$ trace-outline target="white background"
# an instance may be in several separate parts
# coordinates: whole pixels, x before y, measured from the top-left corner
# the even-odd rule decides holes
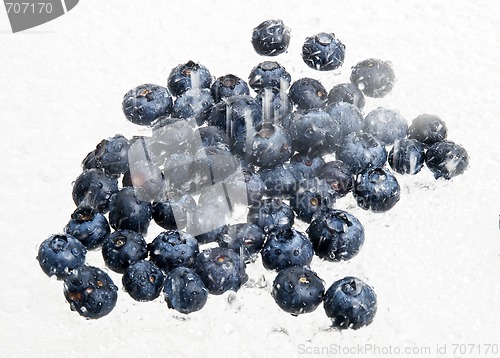
[[[456,344],[475,344],[472,357],[485,352],[488,344],[500,344],[498,325],[500,321],[499,164],[500,10],[492,1],[385,1],[161,1],[85,0],[62,18],[21,33],[11,34],[6,13],[0,10],[0,140],[1,146],[0,193],[0,357],[179,356],[301,356],[338,345],[349,348],[370,344],[382,350],[430,347],[435,357],[437,344],[451,358]],[[358,331],[330,332],[322,306],[309,315],[293,317],[279,310],[268,291],[275,274],[264,271],[259,262],[249,268],[250,279],[257,280],[264,274],[268,288],[243,287],[229,305],[229,295],[211,296],[203,311],[182,318],[168,308],[161,298],[151,303],[136,303],[121,289],[116,309],[107,317],[89,322],[70,310],[62,293],[62,283],[44,275],[35,259],[38,245],[51,234],[61,232],[75,206],[71,198],[71,183],[81,171],[80,161],[101,139],[120,133],[129,136],[149,133],[127,122],[121,111],[121,100],[126,91],[144,82],[164,85],[172,67],[190,60],[202,62],[217,77],[231,72],[246,79],[251,69],[264,59],[254,52],[250,42],[252,29],[267,18],[280,18],[291,28],[292,40],[288,53],[275,58],[297,79],[304,76],[318,78],[328,90],[335,84],[348,80],[351,65],[370,57],[393,61],[398,81],[392,93],[384,99],[368,100],[365,113],[379,105],[400,110],[409,122],[420,113],[436,113],[448,124],[449,138],[465,146],[471,157],[467,173],[448,182],[434,180],[426,168],[415,177],[397,177],[402,187],[402,199],[388,214],[375,214],[356,208],[350,196],[337,204],[355,214],[366,227],[366,243],[359,255],[347,263],[328,263],[315,259],[313,267],[328,285],[345,275],[356,275],[373,285],[378,295],[379,309],[373,324]],[[304,38],[322,31],[335,33],[347,46],[346,61],[340,73],[320,73],[307,68],[299,56]],[[88,263],[104,266],[98,253],[91,253]],[[148,241],[160,230],[152,224]],[[121,288],[119,274],[109,273]]]

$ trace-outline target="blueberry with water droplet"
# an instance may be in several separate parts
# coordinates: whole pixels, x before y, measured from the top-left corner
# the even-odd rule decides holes
[[[124,288],[134,300],[143,302],[155,300],[159,296],[163,286],[165,276],[162,270],[151,261],[141,260],[132,264],[127,268],[122,277],[122,282]]]
[[[285,52],[288,48],[290,40],[290,29],[284,25],[283,21],[278,19],[277,20],[271,19],[263,22],[253,29],[251,42],[256,53],[263,56],[276,56]]]
[[[283,164],[293,155],[291,138],[287,131],[280,126],[269,122],[265,122],[256,128],[256,133],[250,140],[246,152],[249,163],[262,168],[271,168]]]
[[[105,238],[111,231],[109,224],[106,218],[103,214],[96,212],[92,208],[80,207],[75,210],[71,216],[71,219],[64,228],[64,232],[78,239],[86,248],[90,250],[98,248],[101,246]]]
[[[303,109],[322,108],[327,100],[327,92],[323,85],[318,80],[310,78],[302,78],[292,83],[292,84],[289,90],[289,95],[291,100],[299,109]]]
[[[350,77],[350,81],[360,89],[366,97],[380,98],[385,96],[391,92],[396,81],[395,74],[392,65],[389,61],[385,61],[378,59],[370,58],[357,63],[352,69]]]
[[[123,135],[118,134],[114,136],[103,140],[96,146],[94,159],[96,167],[103,169],[106,174],[118,176],[124,173],[129,169],[128,150],[131,145],[131,141],[124,137]]]
[[[337,69],[343,64],[345,56],[345,45],[332,33],[325,33],[323,32],[316,35],[306,38],[302,48],[302,60],[311,68],[320,71],[329,71]]]
[[[151,125],[161,117],[170,114],[173,104],[173,100],[170,92],[167,88],[153,84],[145,84],[136,87],[125,94],[122,103],[122,109],[125,116],[132,123],[145,126]]]
[[[359,173],[368,168],[380,168],[385,165],[387,158],[387,152],[385,146],[372,135],[372,134],[361,131],[357,131],[349,134],[344,139],[341,146],[337,149],[337,159],[340,160],[346,164],[354,175]]]
[[[323,280],[318,277],[316,273],[306,268],[298,267],[289,267],[280,271],[273,282],[272,295],[275,301],[281,309],[295,316],[301,314],[312,312],[322,303],[325,289]]]
[[[261,252],[262,260],[264,267],[269,270],[282,270],[287,267],[294,266],[303,267],[307,266],[311,263],[314,253],[313,247],[311,241],[301,232],[295,229],[291,228],[283,231],[273,231],[268,236]]]
[[[210,90],[215,103],[228,98],[241,95],[250,95],[248,84],[244,80],[239,77],[232,74],[227,74],[216,79],[212,85]]]
[[[326,181],[337,197],[343,197],[351,191],[353,185],[354,177],[349,167],[343,162],[339,160],[335,160],[326,163],[317,170],[317,177]]]
[[[135,189],[131,187],[126,187],[111,196],[109,207],[109,222],[112,228],[116,230],[123,229],[136,231],[142,233],[146,233],[152,217],[152,212],[151,203],[144,201],[138,199]]]
[[[392,145],[397,140],[405,138],[407,136],[408,128],[408,124],[406,120],[398,110],[383,108],[385,107],[378,107],[368,113],[364,119],[362,126],[363,131],[370,133],[384,145]]]
[[[63,279],[70,274],[72,270],[76,269],[84,264],[87,251],[84,245],[78,240],[70,235],[56,234],[58,235],[51,235],[50,237],[43,241],[38,250],[37,259],[42,270],[49,276],[56,276],[59,280]]]
[[[388,211],[399,201],[401,189],[399,184],[395,176],[387,170],[382,168],[372,168],[364,171],[357,175],[353,189],[353,195],[357,202],[359,207],[378,213]]]
[[[464,147],[451,141],[446,140],[438,142],[433,145],[427,150],[425,162],[427,166],[433,174],[436,179],[443,178],[447,180],[464,173],[468,166],[469,162],[469,156]]]
[[[102,247],[102,256],[107,267],[116,272],[123,274],[130,265],[147,257],[147,245],[143,235],[135,231],[125,230],[117,230],[108,235],[105,240]]]
[[[194,89],[188,89],[175,99],[172,112],[172,117],[186,119],[194,119],[198,125],[203,125],[214,105],[214,101],[209,89],[208,88],[200,89],[196,88]]]
[[[225,226],[218,235],[217,240],[220,247],[230,248],[236,252],[248,263],[256,260],[257,255],[261,250],[265,241],[265,236],[263,231],[257,225],[250,223],[240,223]]]
[[[168,88],[174,96],[178,96],[190,89],[199,89],[210,88],[212,81],[212,76],[209,70],[203,65],[199,63],[195,63],[194,61],[189,61],[186,63],[180,64],[171,70],[167,80]]]
[[[289,229],[293,226],[295,216],[292,208],[281,199],[273,198],[269,198],[267,199],[263,199],[258,203],[250,207],[247,216],[247,222],[255,224],[263,230],[265,234],[275,231],[281,231]]]
[[[274,92],[279,92],[283,91],[286,92],[291,82],[291,76],[282,65],[274,61],[265,61],[260,63],[252,69],[249,75],[248,82],[249,86],[257,93],[262,93],[266,88]]]
[[[413,175],[418,173],[421,169],[425,161],[425,148],[422,143],[415,139],[405,138],[396,141],[393,146],[388,155],[388,163],[393,170],[400,174],[408,174]]]
[[[446,124],[439,116],[431,114],[421,114],[412,120],[412,122],[408,130],[408,138],[415,139],[419,141],[427,146],[430,146],[447,138],[447,128]]]
[[[191,234],[176,230],[171,230],[160,233],[148,246],[150,260],[163,270],[167,272],[179,266],[188,267],[192,266],[196,257],[199,252],[199,247],[198,242]]]
[[[78,176],[73,184],[73,189],[72,194],[73,200],[77,206],[83,206],[92,208],[102,213],[106,213],[109,209],[109,200],[112,195],[118,191],[118,184],[117,179],[105,173],[102,169],[96,168],[85,170]]]
[[[355,85],[350,82],[348,83],[343,83],[336,85],[329,91],[328,96],[328,104],[342,103],[342,102],[351,104],[362,110],[365,105],[365,98],[363,94],[359,88]]]
[[[201,310],[206,304],[208,297],[208,291],[199,275],[196,272],[189,268],[183,267],[178,267],[167,274],[164,283],[163,291],[165,300],[169,308],[184,314],[192,313]]]

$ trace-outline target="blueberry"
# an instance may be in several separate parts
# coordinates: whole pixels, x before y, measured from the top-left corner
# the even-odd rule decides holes
[[[223,145],[229,145],[229,139],[226,133],[218,127],[214,126],[205,126],[198,128],[195,132],[195,136],[199,136],[201,140],[203,146],[207,147]]]
[[[419,172],[423,166],[425,159],[425,149],[422,143],[415,139],[409,139],[405,138],[396,141],[393,146],[388,155],[388,162],[393,170],[400,174],[408,174],[413,175]]]
[[[338,39],[337,39],[333,33],[320,33],[314,36],[307,37],[302,48],[302,57],[305,63],[311,68],[320,71],[328,71],[337,69],[343,64],[345,56],[345,45]]]
[[[265,189],[264,183],[259,174],[256,174],[252,171],[248,169],[244,169],[240,168],[236,173],[225,181],[226,190],[230,193],[238,193],[231,197],[231,201],[245,205],[253,205],[260,202],[260,201],[264,195]],[[246,197],[238,194],[246,192]]]
[[[161,269],[154,264],[153,262],[145,260],[140,260],[130,265],[126,270],[122,278],[122,282],[125,289],[134,300],[143,302],[155,300],[160,294],[163,287],[165,276]]]
[[[186,119],[193,118],[198,125],[202,125],[208,117],[212,107],[215,105],[209,89],[197,89],[188,89],[177,98],[174,103],[172,113],[173,117]]]
[[[224,226],[217,239],[219,246],[222,247],[231,249],[238,253],[243,258],[246,263],[255,261],[258,254],[264,245],[265,237],[263,232],[257,225],[250,223],[241,223]]]
[[[167,272],[177,267],[191,267],[193,264],[196,256],[199,252],[199,248],[197,240],[191,234],[176,230],[171,230],[160,233],[148,246],[150,260],[163,270]]]
[[[180,64],[171,70],[167,80],[168,88],[174,96],[178,96],[190,89],[197,89],[210,88],[212,81],[212,76],[207,68],[201,64],[190,61],[186,62],[188,63]]]
[[[128,230],[117,230],[106,237],[102,247],[102,256],[107,267],[116,272],[123,274],[130,265],[147,257],[147,246],[146,242],[141,234],[137,232]]]
[[[364,119],[362,114],[359,108],[349,103],[343,102],[337,102],[339,103],[328,104],[324,109],[339,125],[340,132],[339,135],[340,138],[345,138],[349,134],[353,132],[359,131],[363,129],[363,123]]]
[[[112,228],[116,230],[123,229],[136,231],[142,233],[146,233],[152,218],[152,214],[151,203],[144,201],[138,199],[135,189],[130,187],[126,187],[111,196],[109,207],[109,222]]]
[[[289,197],[295,193],[297,179],[296,178],[296,174],[290,166],[285,163],[284,165],[279,165],[273,168],[262,169],[258,173],[263,182],[265,189],[265,195],[272,197]]]
[[[335,282],[329,287],[324,296],[324,308],[327,316],[331,318],[333,327],[339,329],[346,329],[350,328],[356,330],[372,323],[377,310],[377,298],[373,288],[361,280],[355,277],[346,277]]]
[[[231,74],[227,74],[216,79],[211,87],[211,94],[213,98],[215,103],[217,103],[223,99],[226,99],[234,96],[245,95],[249,95],[250,93],[248,84],[242,79],[237,76]]]
[[[386,96],[392,90],[396,80],[395,74],[391,63],[387,61],[383,61],[379,59],[375,59],[371,58],[358,62],[352,69],[350,81],[360,89],[366,97],[379,98]]]
[[[364,228],[360,221],[353,215],[345,211],[326,207],[315,216],[307,229],[307,233],[313,245],[316,255],[323,259],[336,262],[349,260],[358,254],[364,242],[365,237],[364,232]]]
[[[249,145],[250,149],[247,149],[247,158],[250,163],[262,168],[268,168],[275,167],[284,163],[292,156],[292,147],[290,135],[280,126],[267,122],[265,122],[256,128],[256,133],[250,141]]]
[[[199,244],[206,244],[216,242],[218,237],[223,229],[224,225],[220,226],[219,226],[212,229],[208,229],[200,232],[195,235],[195,238]],[[196,211],[195,214],[197,213]]]
[[[274,61],[265,61],[260,63],[251,70],[248,80],[249,85],[256,93],[260,93],[267,89],[277,92],[286,91],[290,85],[291,81],[291,76],[282,65]]]
[[[192,169],[194,176],[193,181],[197,191],[221,182],[237,171],[238,164],[233,154],[227,148],[220,146],[214,146],[212,147],[205,147],[201,149],[195,154]]]
[[[266,89],[259,93],[256,97],[257,102],[261,105],[262,109],[263,120],[267,122],[278,124],[282,123],[285,117],[286,117],[292,112],[293,108],[293,104],[287,93],[283,91],[278,92],[274,92],[270,89]]]
[[[79,207],[73,213],[70,220],[64,229],[65,233],[74,237],[80,241],[89,250],[95,249],[101,246],[105,238],[111,231],[108,221],[104,215],[89,208]]]
[[[113,282],[109,275],[100,269],[92,266],[82,266],[67,277],[64,283],[64,294],[67,301],[70,305],[71,310],[78,312],[82,316],[88,319],[96,319],[104,317],[112,311],[116,304],[118,287]]]
[[[165,278],[163,291],[165,300],[169,308],[184,314],[188,314],[198,311],[204,307],[208,298],[208,291],[199,275],[190,268],[182,267],[178,267],[167,274],[166,278]]]
[[[165,195],[165,197],[160,201],[153,202],[152,207],[152,216],[154,220],[158,225],[167,230],[182,229],[186,227],[188,218],[186,217],[193,211],[196,206],[196,202],[190,194],[179,191],[168,191]]]
[[[49,276],[49,277],[55,275],[59,280],[63,279],[75,269],[83,265],[85,261],[87,250],[79,240],[67,234],[65,235],[53,235],[43,241],[38,250],[37,259],[43,272]]]
[[[83,171],[90,169],[94,169],[97,168],[97,165],[95,157],[95,149],[91,151],[90,151],[82,161],[81,164]]]
[[[230,290],[236,291],[249,279],[245,271],[246,265],[242,258],[233,250],[219,247],[214,247],[201,251],[196,258],[193,268],[195,272],[199,275],[210,293],[218,295]]]
[[[282,270],[288,267],[294,266],[301,267],[309,266],[314,256],[314,252],[312,244],[305,234],[293,228],[289,228],[281,231],[272,231],[268,236],[261,252],[262,260],[264,267],[269,270]]]
[[[334,192],[326,181],[322,179],[313,178],[311,179],[304,179],[298,183],[298,187],[294,196],[291,197],[290,202],[291,207],[293,208],[298,218],[306,222],[310,222],[315,213],[319,211],[323,207],[332,207],[335,203],[336,199],[335,198]]]
[[[97,168],[101,168],[107,174],[118,176],[125,172],[129,169],[128,150],[132,143],[122,135],[118,134],[113,137],[101,141],[96,147],[94,159]]]
[[[292,138],[292,144],[295,151],[310,156],[318,156],[334,152],[336,147],[339,143],[339,139],[340,131],[338,122],[322,109],[311,109],[297,114],[294,118],[289,131]]]
[[[378,108],[369,112],[364,119],[362,130],[371,134],[380,141],[383,145],[392,145],[397,140],[405,138],[407,136],[408,128],[408,124],[406,120],[398,110],[389,109],[381,107]]]
[[[152,125],[158,118],[170,114],[173,104],[173,99],[168,89],[154,84],[143,84],[127,92],[124,96],[122,104],[122,109],[125,116],[132,123],[140,125]]]
[[[328,103],[333,104],[343,102],[351,104],[362,110],[365,105],[365,98],[363,94],[359,88],[355,84],[348,82],[350,83],[343,83],[336,85],[329,91],[328,96]]]
[[[384,212],[389,210],[400,200],[400,187],[398,182],[394,175],[388,171],[382,168],[371,168],[364,171],[357,175],[354,185],[353,192],[354,197],[361,208],[375,212]]]
[[[469,156],[466,150],[462,146],[451,141],[444,140],[444,141],[435,143],[427,150],[425,162],[427,166],[431,171],[436,179],[441,178],[448,180],[456,176],[464,173],[468,166],[469,162]]]
[[[252,38],[252,45],[257,54],[265,56],[276,56],[285,52],[288,48],[290,40],[290,29],[284,25],[283,20],[266,20],[253,29]]]
[[[300,314],[312,312],[322,303],[325,289],[323,280],[318,277],[316,273],[306,268],[296,267],[290,267],[280,271],[273,282],[272,295],[275,301],[282,310],[296,316]]]
[[[280,199],[272,198],[268,199],[264,199],[257,205],[250,207],[247,216],[247,222],[255,224],[258,226],[267,234],[273,231],[281,231],[290,229],[294,223],[294,213],[292,208]]]
[[[439,116],[430,114],[422,114],[413,119],[408,131],[408,137],[419,141],[428,146],[430,146],[437,142],[444,141],[447,137],[447,128],[446,124]]]
[[[77,206],[84,206],[93,208],[100,212],[104,213],[109,210],[109,200],[112,195],[118,191],[118,181],[113,177],[104,173],[101,169],[89,169],[84,171],[78,176],[73,184],[73,189],[72,194],[73,200]]]
[[[342,197],[351,191],[353,185],[354,177],[350,169],[346,164],[339,160],[335,160],[326,163],[321,167],[317,170],[317,177],[326,181],[334,192],[337,197]]]
[[[372,134],[361,131],[357,131],[346,136],[342,144],[337,151],[337,158],[345,163],[349,168],[353,174],[357,174],[368,168],[376,168],[383,167],[387,159],[387,152],[384,145],[381,144]]]
[[[309,157],[309,156],[303,154],[297,153],[291,157],[288,166],[289,170],[293,173],[297,182],[303,179],[316,177],[318,171],[325,163],[324,159],[320,156]]]
[[[310,78],[302,78],[292,83],[292,84],[289,90],[289,95],[291,100],[299,109],[303,109],[322,108],[326,102],[328,93],[322,84],[318,80]]]

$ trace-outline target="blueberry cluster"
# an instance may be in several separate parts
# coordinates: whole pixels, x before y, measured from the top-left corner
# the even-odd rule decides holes
[[[125,93],[122,104],[123,114],[130,122],[151,128],[151,135],[127,138],[119,134],[101,141],[82,161],[83,172],[74,180],[72,196],[76,207],[63,233],[52,235],[40,245],[37,258],[44,273],[64,281],[64,294],[72,310],[91,320],[109,314],[116,304],[118,288],[105,271],[85,264],[87,250],[100,250],[106,268],[122,275],[122,287],[136,301],[153,301],[163,293],[167,306],[185,315],[202,309],[210,295],[239,290],[247,281],[246,266],[260,259],[265,269],[277,272],[270,292],[280,308],[293,315],[313,312],[321,303],[335,328],[358,329],[372,322],[377,309],[376,295],[372,287],[355,276],[339,279],[328,288],[311,267],[314,258],[334,262],[350,260],[358,254],[365,240],[364,226],[353,214],[336,208],[336,202],[351,193],[361,208],[375,212],[385,212],[395,206],[401,196],[397,175],[418,173],[425,164],[437,178],[450,179],[464,172],[469,160],[464,147],[447,140],[447,126],[437,115],[421,114],[409,124],[398,110],[379,107],[364,115],[365,97],[381,98],[392,90],[396,77],[390,62],[367,58],[352,68],[350,82],[335,84],[328,92],[318,79],[300,78],[294,81],[285,68],[276,61],[263,61],[251,70],[247,81],[231,73],[215,79],[206,67],[191,60],[172,69],[164,86],[149,83],[138,86]],[[301,56],[308,66],[319,71],[335,70],[342,65],[345,57],[345,45],[331,33],[321,33],[306,38]],[[291,31],[279,20],[267,20],[254,29],[251,42],[257,54],[274,57],[287,51]],[[146,237],[152,221],[164,230],[154,238]],[[233,213],[244,210],[247,220],[233,221]],[[308,224],[308,229],[302,233],[294,224],[298,221]]]

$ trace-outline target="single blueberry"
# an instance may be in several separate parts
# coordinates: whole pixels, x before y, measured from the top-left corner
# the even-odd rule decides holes
[[[155,300],[159,296],[162,289],[165,277],[163,271],[152,262],[145,260],[140,260],[130,265],[126,270],[122,278],[122,283],[125,289],[134,300],[143,302]]]
[[[362,114],[359,108],[349,103],[343,102],[339,102],[337,103],[329,104],[323,109],[338,123],[340,131],[339,137],[343,139],[349,134],[363,129],[363,123],[364,119]]]
[[[333,104],[343,102],[351,104],[362,110],[365,105],[365,98],[363,94],[359,88],[355,85],[350,82],[348,83],[343,83],[336,85],[329,91],[328,96],[328,103]]]
[[[187,90],[177,97],[174,103],[171,117],[187,119],[194,119],[198,125],[203,125],[214,105],[214,101],[209,89],[200,89],[196,88]]]
[[[349,134],[345,137],[342,144],[337,151],[337,158],[346,164],[353,174],[357,174],[368,168],[379,168],[385,165],[387,158],[387,152],[384,145],[377,140],[372,134],[361,131],[357,131]]]
[[[384,212],[389,210],[400,200],[400,186],[395,176],[387,170],[382,168],[371,168],[359,173],[356,178],[353,189],[353,194],[358,204],[361,208],[375,212]]]
[[[282,20],[273,20],[266,20],[253,29],[252,36],[252,45],[257,54],[265,56],[276,56],[285,52],[288,48],[290,40],[290,29],[284,25]]]
[[[147,245],[143,235],[135,231],[125,230],[117,230],[108,235],[105,240],[102,247],[102,256],[107,267],[116,272],[123,274],[130,265],[147,257]]]
[[[125,187],[111,196],[109,207],[109,222],[112,228],[116,230],[123,229],[136,231],[142,233],[146,233],[152,218],[152,214],[151,203],[140,200],[137,196],[135,189],[131,187]]]
[[[247,216],[247,222],[252,223],[260,227],[266,235],[274,231],[282,231],[290,229],[293,225],[295,216],[292,208],[281,199],[273,198],[262,199],[260,203],[250,207]]]
[[[69,221],[64,229],[65,233],[74,237],[80,241],[86,248],[90,250],[98,248],[101,246],[105,238],[111,231],[108,221],[104,215],[93,210],[92,208],[80,207],[75,210],[71,216],[71,220]]]
[[[295,172],[291,166],[285,163],[284,165],[279,165],[273,168],[265,168],[259,171],[258,173],[263,182],[266,196],[279,198],[280,197],[286,198],[291,196],[295,193],[297,180]]]
[[[328,93],[322,84],[318,80],[310,78],[302,78],[292,83],[292,84],[289,90],[289,95],[291,100],[299,109],[303,109],[322,108],[326,102]]]
[[[425,149],[423,144],[417,140],[405,138],[396,141],[388,154],[388,163],[393,170],[400,174],[408,174],[413,175],[418,173],[421,169],[425,161]]]
[[[178,96],[190,89],[197,89],[210,88],[212,81],[212,76],[208,69],[200,63],[196,63],[192,61],[188,61],[187,63],[180,64],[171,70],[167,80],[168,88],[174,96]]]
[[[289,160],[293,153],[292,148],[291,138],[288,132],[278,125],[275,125],[269,122],[265,122],[256,128],[256,134],[250,140],[249,146],[250,148],[246,150],[247,154],[247,159],[250,163],[262,168],[268,168],[275,167]]]
[[[189,268],[183,267],[178,267],[167,274],[166,278],[165,278],[163,291],[165,300],[169,308],[184,314],[188,314],[198,311],[204,307],[208,298],[208,291],[200,277],[196,272]]]
[[[306,235],[296,229],[290,228],[282,231],[272,231],[268,236],[261,252],[262,262],[265,268],[269,270],[275,270],[279,271],[291,266],[304,267],[309,266],[313,258],[314,254],[313,245]]]
[[[102,213],[109,211],[109,200],[112,195],[118,191],[118,183],[116,178],[106,174],[103,170],[95,168],[97,169],[89,169],[84,171],[78,176],[73,184],[73,188],[72,195],[74,203],[78,206],[90,207]]]
[[[346,164],[339,160],[335,160],[326,163],[317,170],[317,177],[320,179],[324,179],[330,186],[334,190],[337,197],[342,197],[351,191],[353,185],[354,177],[350,169]]]
[[[343,64],[345,56],[345,45],[332,33],[322,33],[306,38],[302,48],[302,57],[305,63],[311,68],[320,71],[328,71],[337,69]]]
[[[258,254],[264,245],[265,237],[264,233],[257,225],[250,223],[240,223],[238,224],[226,225],[219,234],[217,240],[220,247],[229,248],[240,254],[240,256],[244,259],[246,263],[252,262],[256,260]]]
[[[332,207],[335,203],[336,199],[335,196],[335,192],[324,179],[312,178],[308,179],[304,179],[299,182],[296,192],[290,199],[290,205],[294,210],[298,218],[306,222],[310,222],[315,214],[324,207]]]
[[[466,150],[462,146],[451,141],[444,140],[444,141],[435,143],[427,150],[425,162],[427,166],[431,171],[436,179],[443,178],[447,180],[464,173],[469,164],[469,156]]]
[[[260,93],[267,89],[277,92],[286,91],[290,85],[291,81],[291,76],[282,65],[274,61],[265,61],[260,63],[251,70],[248,80],[249,85],[256,93]]]
[[[132,89],[125,94],[122,103],[122,109],[125,116],[132,123],[145,126],[153,124],[158,118],[170,114],[173,103],[172,97],[168,89],[154,84],[144,84]]]
[[[51,276],[55,275],[60,280],[64,279],[67,276],[74,270],[83,265],[84,265],[87,251],[84,245],[77,239],[67,234],[63,235],[59,234],[57,235],[51,235],[50,237],[43,241],[38,250],[37,259],[41,268],[46,275]]]
[[[447,137],[447,128],[446,124],[439,116],[431,114],[422,114],[413,119],[411,124],[408,130],[408,137],[411,139],[415,139],[428,146],[430,146],[437,142],[444,141]]]
[[[176,230],[171,230],[160,233],[147,247],[149,252],[150,260],[163,270],[167,272],[177,267],[191,267],[199,251],[198,241],[191,234]]]
[[[158,225],[167,230],[182,229],[186,227],[188,218],[187,217],[196,206],[196,202],[190,194],[180,191],[168,191],[160,201],[153,202],[152,207],[152,216],[154,220]]]
[[[97,168],[101,168],[107,174],[118,176],[124,173],[129,169],[128,150],[131,145],[131,141],[130,141],[122,135],[118,134],[113,137],[106,139],[104,139],[96,146],[94,159]]]
[[[237,76],[231,74],[227,74],[216,79],[211,87],[211,94],[213,98],[215,103],[219,102],[223,99],[241,95],[250,95],[248,84],[242,79]]]
[[[383,145],[392,145],[397,140],[405,138],[407,136],[408,128],[408,124],[406,120],[398,110],[389,109],[381,107],[378,108],[369,112],[366,116],[363,122],[362,130],[371,134],[380,141]]]
[[[374,98],[380,98],[385,96],[391,92],[396,81],[395,74],[392,65],[389,61],[383,61],[379,59],[374,59],[372,58],[358,62],[352,69],[350,81],[360,89],[363,93],[366,96]]]

